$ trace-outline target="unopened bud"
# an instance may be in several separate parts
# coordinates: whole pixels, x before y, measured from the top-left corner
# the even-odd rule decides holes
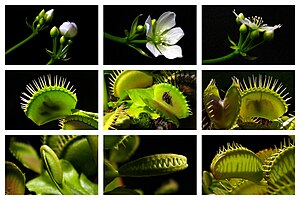
[[[39,14],[38,16],[39,18],[43,18],[45,14],[45,10],[43,9]]]
[[[44,18],[40,18],[39,20],[39,24],[42,25],[43,25],[45,21]]]
[[[267,41],[268,42],[273,40],[274,36],[274,30],[268,30],[264,32],[263,37],[264,41]]]
[[[144,31],[144,26],[142,25],[138,25],[136,29],[138,31],[136,32],[140,32]]]
[[[250,37],[252,40],[257,39],[259,36],[259,31],[257,30],[255,30],[251,32]]]
[[[239,25],[242,23],[240,22],[239,19],[240,18],[244,20],[245,18],[243,13],[239,13],[238,17],[236,17],[236,23]]]
[[[244,24],[242,24],[239,29],[240,33],[245,34],[247,31],[247,26]]]
[[[59,31],[57,27],[55,25],[50,31],[50,36],[53,37],[57,37],[59,35]]]
[[[60,44],[62,44],[63,45],[66,41],[66,39],[63,35],[60,39]]]

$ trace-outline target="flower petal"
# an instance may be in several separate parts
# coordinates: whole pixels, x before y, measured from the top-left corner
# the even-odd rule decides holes
[[[183,30],[179,27],[175,27],[177,28],[174,28],[168,31],[163,35],[162,40],[165,43],[169,45],[173,45],[177,43],[184,35],[184,34]]]
[[[154,44],[155,43],[149,42],[148,43],[147,41],[146,46],[151,53],[156,57],[160,55],[162,55],[159,50],[158,50]]]
[[[180,58],[182,57],[182,50],[180,46],[176,45],[171,46],[157,45],[158,50],[167,58],[169,59]]]
[[[258,29],[260,32],[268,31],[272,31],[281,27],[283,25],[279,24],[277,25],[273,26],[275,27],[269,26],[263,26]]]
[[[258,26],[250,21],[250,20],[246,18],[244,19],[240,18],[236,13],[234,9],[233,11],[234,15],[236,16],[241,23],[246,25],[252,29],[255,30],[259,27]]]
[[[149,15],[145,22],[146,28],[146,36],[152,38],[153,34],[152,27],[152,20],[150,16],[151,15]]]
[[[170,29],[176,25],[175,19],[176,15],[174,12],[173,12],[168,11],[168,12],[163,13],[159,18],[156,23],[156,27],[155,32],[159,35],[163,33],[165,31],[169,29]]]

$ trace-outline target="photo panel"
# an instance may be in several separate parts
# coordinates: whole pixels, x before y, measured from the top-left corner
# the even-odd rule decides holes
[[[104,195],[115,195],[119,194],[128,195],[138,194],[151,195],[155,194],[186,195],[196,195],[197,177],[197,143],[197,135],[104,135],[104,183]]]
[[[70,65],[98,65],[98,59],[98,9],[98,5],[5,5],[5,65],[43,65],[47,64]]]
[[[98,70],[75,70],[71,71],[59,70],[5,70],[5,77],[6,86],[5,97],[5,130],[57,130],[61,129],[70,130],[89,130],[98,129]]]
[[[197,41],[196,32],[197,34],[196,20],[197,16],[196,11],[196,5],[104,5],[103,10],[104,30],[103,55],[104,65],[111,65],[119,64],[124,65],[165,65],[169,64],[176,65],[196,65],[196,45]]]
[[[209,130],[215,129],[220,130],[224,129],[228,130],[230,129],[245,130],[249,129],[254,130],[295,130],[295,70],[204,70],[202,73],[202,89],[203,99],[202,106],[203,110],[202,117],[202,130]]]
[[[182,70],[178,71],[172,70],[104,70],[104,99],[103,103],[104,109],[104,121],[103,130],[122,130],[126,129],[135,130],[196,130],[196,85],[197,75],[195,70]]]
[[[264,65],[295,65],[295,5],[239,5],[235,6],[229,5],[203,5],[202,10],[202,64],[214,64],[253,65],[257,64]]]
[[[207,195],[211,194],[220,195],[295,195],[295,135],[207,135],[202,135],[202,194]]]
[[[5,137],[5,194],[16,195],[98,195],[98,136],[94,135],[10,135]]]

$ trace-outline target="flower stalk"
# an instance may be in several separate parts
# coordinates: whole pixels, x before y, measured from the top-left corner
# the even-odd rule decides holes
[[[228,35],[228,39],[231,44],[230,48],[234,50],[234,51],[227,55],[218,58],[203,60],[203,64],[211,64],[223,62],[234,59],[239,55],[243,56],[244,58],[250,60],[254,60],[258,57],[252,57],[246,54],[250,51],[260,46],[266,42],[273,40],[274,36],[274,30],[279,28],[283,25],[279,24],[274,26],[268,26],[267,24],[263,24],[262,18],[257,16],[250,18],[245,18],[241,12],[238,16],[234,9],[233,12],[236,17],[236,22],[240,25],[239,30],[240,34],[239,35],[239,39],[237,44],[231,40]],[[246,38],[244,37],[248,31]],[[262,38],[261,33],[263,34],[263,38]],[[260,42],[260,37],[262,40]]]

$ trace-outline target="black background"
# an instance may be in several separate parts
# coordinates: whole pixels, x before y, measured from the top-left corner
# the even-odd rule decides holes
[[[23,110],[21,109],[20,104],[21,103],[20,96],[22,92],[28,93],[26,89],[26,85],[33,82],[31,81],[36,80],[41,76],[48,74],[61,76],[68,79],[66,81],[70,81],[70,85],[73,85],[76,90],[75,92],[78,100],[76,108],[86,111],[94,112],[98,112],[98,71],[93,70],[87,71],[63,71],[65,70],[47,71],[48,70],[38,71],[28,70],[26,71],[6,70],[5,75],[5,130],[38,130],[61,129],[58,125],[58,120],[53,121],[48,123],[41,126],[36,125],[34,122],[27,118]]]
[[[25,5],[11,6],[5,5],[5,49],[7,50],[23,40],[31,34],[32,30],[26,25],[25,20],[27,18],[28,23],[31,24],[42,9],[49,10],[54,8],[54,17],[48,28],[40,32],[39,34],[29,41],[9,54],[5,56],[5,64],[9,65],[13,64],[16,65],[41,64],[39,65],[45,64],[50,60],[50,56],[45,51],[46,48],[52,51],[52,39],[49,34],[52,27],[56,25],[57,29],[65,21],[75,22],[78,28],[78,35],[73,39],[73,43],[66,57],[72,57],[69,61],[65,62],[61,61],[56,62],[55,64],[90,65],[98,65],[98,6],[88,5],[79,5],[81,6],[73,5],[45,5],[41,6],[33,5]],[[58,49],[60,44],[58,42]]]
[[[241,84],[244,79],[249,88],[248,76],[249,78],[250,76],[252,81],[252,74],[257,78],[261,74],[264,81],[265,75],[273,77],[273,80],[278,79],[277,87],[281,82],[283,85],[281,92],[285,87],[286,89],[283,94],[290,93],[284,98],[293,97],[286,103],[290,104],[288,107],[288,113],[295,115],[295,71],[291,70],[269,70],[265,71],[255,70],[218,70],[202,70],[202,94],[212,78],[216,80],[216,86],[218,87],[220,96],[223,99],[227,91],[231,85],[232,81],[231,77],[236,76],[240,81]],[[204,109],[204,104],[202,108]]]
[[[228,34],[234,42],[238,42],[239,34],[239,27],[235,21],[236,17],[232,12],[235,8],[237,14],[243,13],[245,17],[257,16],[261,16],[266,24],[272,26],[282,24],[282,27],[274,31],[275,37],[270,43],[263,45],[247,53],[248,55],[258,57],[258,60],[250,61],[246,60],[240,56],[232,60],[220,64],[286,64],[290,65],[295,64],[295,6],[275,5],[277,6],[264,5],[262,6],[202,6],[202,59],[208,59],[220,57],[231,53],[233,50],[228,47],[232,44],[227,40]]]
[[[183,58],[168,59],[163,56],[154,57],[152,53],[146,48],[146,45],[140,47],[152,58],[145,57],[132,48],[122,44],[106,39],[104,39],[104,64],[110,65],[113,64],[127,64],[136,65],[140,64],[147,65],[154,65],[158,64],[162,65],[169,64],[177,65],[184,64],[189,65],[196,64],[196,6],[190,6],[182,5],[178,6],[168,5],[161,5],[157,6],[149,5],[138,6],[132,5],[122,5],[118,6],[104,6],[104,31],[110,34],[121,37],[125,36],[124,32],[125,28],[129,31],[133,21],[139,14],[143,14],[139,21],[139,25],[144,25],[146,19],[150,15],[152,19],[158,19],[161,14],[168,11],[176,12],[176,23],[175,27],[181,27],[185,34],[177,44],[182,47]],[[145,37],[140,39],[147,39]]]
[[[183,155],[187,157],[187,161],[189,166],[185,170],[173,173],[168,175],[149,177],[124,177],[123,180],[126,187],[132,189],[142,189],[144,192],[144,194],[154,194],[154,191],[159,188],[162,184],[172,178],[179,183],[179,189],[176,194],[192,195],[196,195],[197,181],[197,160],[196,162],[197,157],[196,152],[197,154],[197,140],[196,136],[190,135],[164,135],[166,136],[159,135],[155,136],[151,135],[144,135],[140,137],[140,146],[131,158],[130,160],[134,160],[148,155],[166,153],[171,153]]]

